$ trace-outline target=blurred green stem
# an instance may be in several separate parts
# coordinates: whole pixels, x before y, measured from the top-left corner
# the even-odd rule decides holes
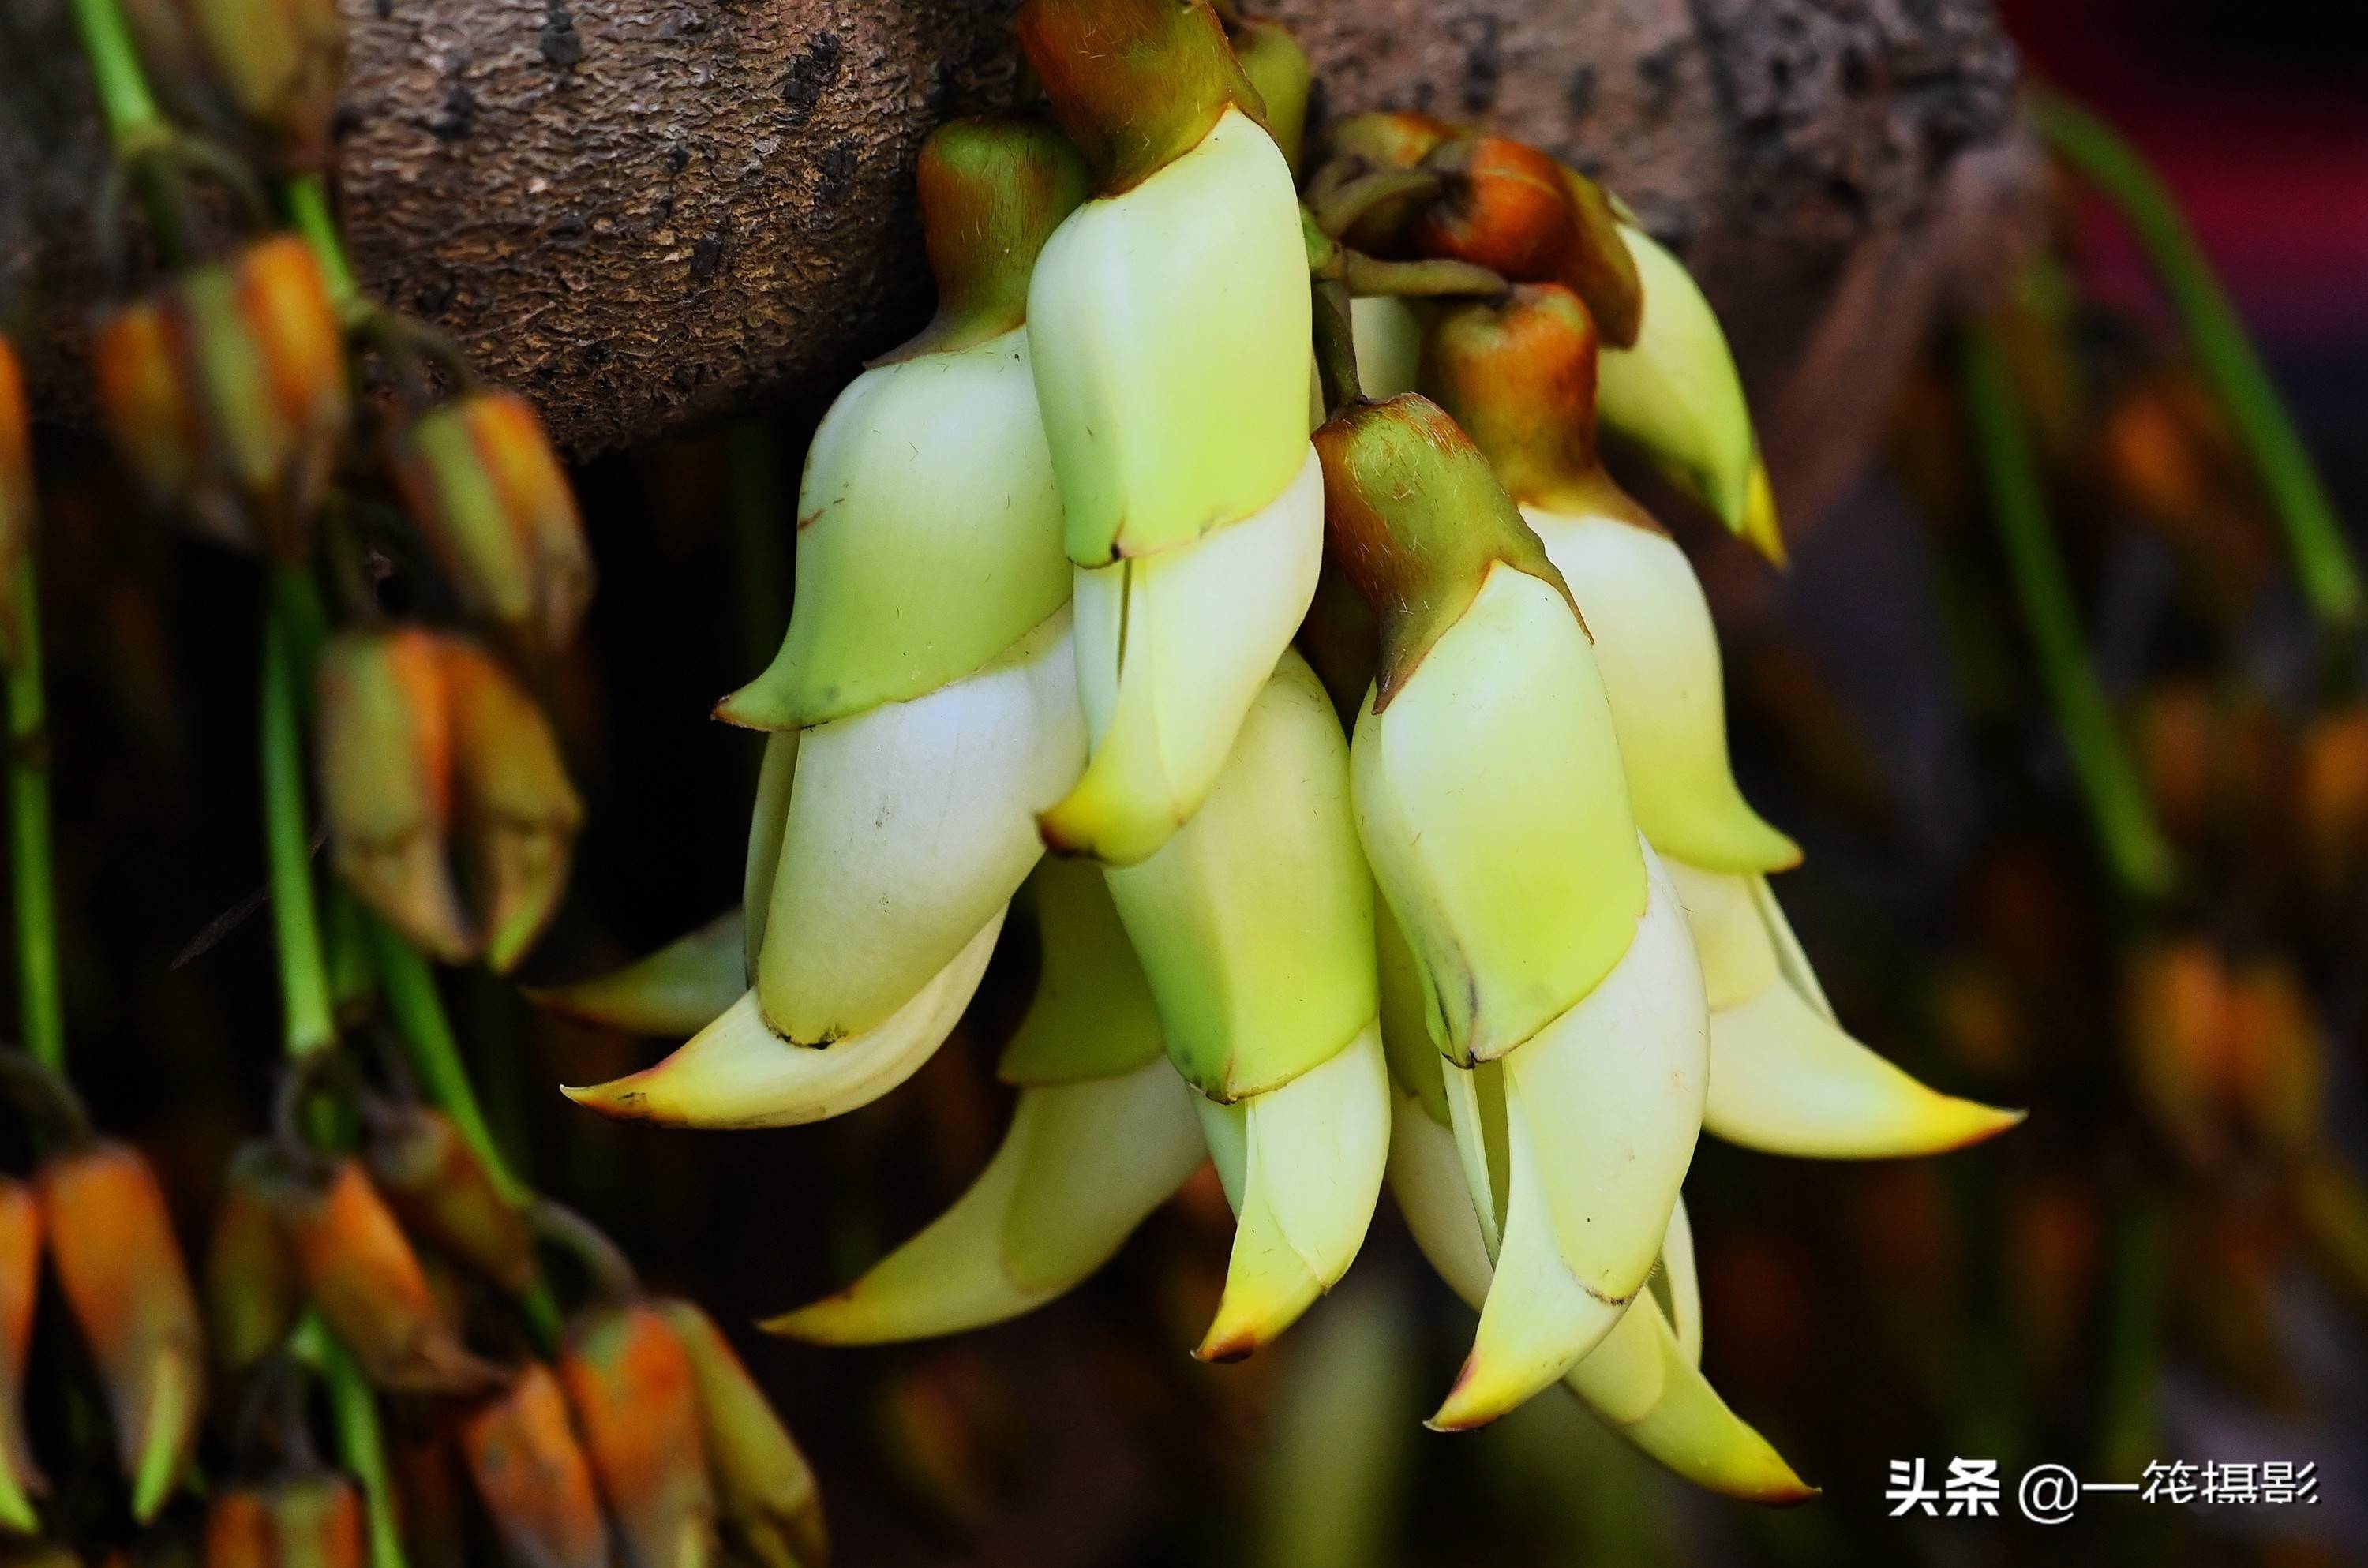
[[[73,0],[73,10],[110,136],[119,159],[127,159],[166,135],[170,131],[148,87],[124,16],[114,0]]]
[[[2321,622],[2332,630],[2351,630],[2358,624],[2362,608],[2360,571],[2317,472],[2261,359],[2169,192],[2138,153],[2104,120],[2058,94],[2035,88],[2026,97],[2029,120],[2050,149],[2110,200],[2133,232],[2185,326],[2192,350],[2254,461],[2284,530],[2305,594]]]
[[[433,969],[425,957],[374,915],[365,914],[385,1002],[430,1099],[450,1115],[505,1199],[522,1208],[533,1198],[510,1169],[491,1133],[445,1010]],[[546,1351],[556,1340],[560,1314],[547,1287],[539,1286],[522,1303],[531,1329]]]
[[[279,186],[281,201],[293,229],[303,237],[321,268],[331,303],[341,320],[350,322],[358,309],[369,308],[353,274],[336,220],[325,175],[312,173],[283,179]]]
[[[2098,1463],[2101,1471],[2115,1480],[2135,1480],[2153,1452],[2157,1436],[2157,1385],[2161,1369],[2162,1311],[2168,1263],[2169,1221],[2158,1201],[2147,1197],[2133,1197],[2116,1220],[2111,1247],[2100,1404]]]
[[[370,1568],[407,1568],[397,1523],[397,1503],[386,1465],[383,1439],[372,1392],[347,1349],[313,1317],[307,1317],[295,1335],[298,1355],[319,1371],[327,1388],[341,1458],[359,1483],[368,1505]]]
[[[2107,860],[2123,889],[2145,900],[2169,892],[2177,875],[2171,849],[2157,824],[2086,648],[2067,574],[2055,544],[2043,484],[2006,359],[1994,328],[1976,319],[1964,328],[1961,358],[1962,388],[1991,506],[2046,689]]]
[[[6,675],[13,871],[23,1045],[35,1061],[54,1072],[63,1072],[65,1047],[52,865],[51,804],[39,611],[38,574],[29,550],[21,562],[14,590],[20,643]]]
[[[301,717],[313,653],[317,651],[317,631],[306,623],[305,604],[318,616],[311,584],[292,567],[275,567],[265,610],[261,722],[267,849],[288,1051],[299,1056],[334,1045],[337,1034],[321,941],[311,862],[313,845],[308,821]]]

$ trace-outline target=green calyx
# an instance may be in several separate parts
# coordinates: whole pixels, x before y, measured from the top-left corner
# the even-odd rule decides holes
[[[1478,448],[1440,405],[1414,392],[1378,403],[1354,403],[1335,415],[1312,437],[1325,472],[1327,549],[1379,620],[1380,653],[1373,708],[1383,711],[1441,634],[1456,622],[1497,562],[1549,584],[1568,601],[1568,588]]]
[[[1091,193],[1092,175],[1076,146],[1055,127],[1036,120],[1007,116],[957,119],[937,129],[924,144],[916,172],[927,249],[938,289],[937,314],[918,335],[875,364],[965,349],[1010,331],[1026,322],[1029,280],[1039,254],[1054,229]]]
[[[1024,58],[1039,78],[1054,116],[1094,169],[1100,196],[1129,190],[1199,143],[1229,107],[1239,107],[1263,123],[1266,108],[1227,40],[1221,19],[1204,0],[1026,0],[1014,22]]]

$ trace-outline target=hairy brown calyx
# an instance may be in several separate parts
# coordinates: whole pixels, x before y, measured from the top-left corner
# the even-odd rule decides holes
[[[1419,394],[1405,393],[1380,403],[1358,401],[1335,415],[1312,437],[1324,470],[1328,555],[1374,612],[1380,639],[1374,710],[1383,710],[1440,636],[1460,619],[1498,562],[1553,585],[1568,602],[1567,587],[1477,447],[1442,409]]]
[[[1264,123],[1266,108],[1228,43],[1222,22],[1205,0],[1025,0],[1014,22],[1024,58],[1039,77],[1054,117],[1093,167],[1099,195],[1116,195],[1133,187],[1199,143],[1229,108],[1238,107]]]
[[[967,348],[1024,324],[1029,280],[1038,256],[1057,225],[1090,195],[1091,176],[1082,154],[1055,126],[1017,117],[984,117],[951,121],[933,132],[922,149],[916,173],[927,250],[938,288],[938,309],[931,322],[916,336],[874,363],[882,363]]]

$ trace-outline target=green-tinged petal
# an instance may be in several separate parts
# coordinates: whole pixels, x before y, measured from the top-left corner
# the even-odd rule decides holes
[[[798,506],[795,608],[779,655],[762,675],[719,703],[717,715],[731,722],[771,731],[814,725],[921,696],[976,671],[1058,609],[1069,594],[1060,495],[1037,406],[1024,326],[967,348],[878,366],[857,378],[830,407],[809,449]]]
[[[1378,1026],[1370,1022],[1342,1051],[1282,1085],[1226,1107],[1195,1096],[1202,1121],[1225,1123],[1212,1146],[1240,1146],[1240,1173],[1228,1194],[1236,1193],[1237,1225],[1224,1294],[1196,1357],[1213,1361],[1238,1360],[1274,1340],[1345,1273],[1363,1241],[1378,1199],[1389,1148],[1390,1092]]]
[[[1315,588],[1323,546],[1321,469],[1307,449],[1292,484],[1258,513],[1161,554],[1076,573],[1077,682],[1092,742],[1090,760],[1072,792],[1041,818],[1042,839],[1055,848],[1121,867],[1137,863],[1157,851],[1201,807],[1231,753],[1246,715],[1306,612]]]
[[[1773,510],[1763,492],[1757,514],[1753,508],[1753,475],[1759,471],[1756,440],[1740,378],[1721,326],[1698,285],[1674,256],[1641,230],[1624,222],[1618,231],[1637,264],[1645,305],[1638,339],[1632,349],[1604,349],[1600,368],[1599,411],[1604,428],[1630,442],[1737,534],[1759,515],[1772,526]]]
[[[1127,191],[1081,206],[1046,244],[1030,283],[1028,326],[1038,396],[1065,509],[1068,557],[1082,567],[1165,551],[1262,509],[1288,485],[1303,462],[1311,299],[1297,195],[1285,159],[1265,130],[1237,109],[1228,109],[1198,145]]]
[[[1042,851],[1033,819],[1076,778],[1085,750],[1066,608],[1061,609],[980,672],[912,701],[889,704],[803,733],[755,983],[768,1025],[792,1042],[814,1046],[869,1030],[906,1003],[1015,892]]]
[[[1564,578],[1594,639],[1594,652],[1612,714],[1637,825],[1658,852],[1694,866],[1736,872],[1776,870],[1798,863],[1799,848],[1750,809],[1736,784],[1729,761],[1719,645],[1707,601],[1685,552],[1669,538],[1614,516],[1573,516],[1531,506],[1522,510]]]
[[[776,732],[767,736],[756,786],[744,870],[743,906],[746,973],[754,979],[778,868],[796,769],[800,731]]]
[[[1451,1125],[1438,1044],[1429,1038],[1419,975],[1405,937],[1384,903],[1375,903],[1376,953],[1380,1024],[1392,1078],[1400,1089],[1416,1096],[1423,1110],[1443,1128]]]
[[[765,1324],[771,1331],[818,1344],[866,1344],[926,1337],[1006,1321],[1050,1301],[1096,1271],[1200,1164],[1205,1154],[1189,1095],[1164,1062],[1156,1061],[1119,1076],[1023,1089],[1003,1145],[975,1182],[943,1215],[842,1291]]]
[[[1700,971],[1675,890],[1648,854],[1652,900],[1628,953],[1606,981],[1536,1038],[1502,1059],[1508,1159],[1503,1244],[1471,1356],[1433,1425],[1447,1430],[1476,1426],[1502,1415],[1564,1374],[1607,1333],[1652,1273],[1700,1128],[1711,1044]]]
[[[1774,902],[1751,879],[1702,871],[1672,862],[1671,870],[1686,903],[1711,996],[1713,1048],[1704,1119],[1705,1130],[1728,1142],[1768,1153],[1816,1158],[1891,1158],[1946,1152],[1985,1140],[2021,1121],[2023,1113],[1982,1105],[1931,1090],[1850,1036],[1785,975],[1776,934],[1761,913]],[[1784,946],[1798,954],[1788,929],[1782,930]]]
[[[1402,299],[1383,295],[1354,299],[1351,304],[1351,321],[1360,388],[1366,397],[1378,402],[1415,389],[1420,363],[1423,325],[1413,306]]]
[[[1046,1086],[1121,1075],[1165,1055],[1156,1005],[1099,869],[1090,862],[1046,857],[1031,875],[1029,886],[1038,918],[1042,952],[1039,981],[1027,1013],[998,1062],[998,1075],[1007,1083],[1024,1087]]]
[[[754,989],[670,1056],[649,1069],[602,1085],[563,1089],[570,1098],[612,1116],[673,1125],[719,1129],[789,1126],[821,1120],[859,1108],[892,1091],[923,1065],[960,1018],[983,974],[1005,915],[999,907],[966,946],[905,1004],[874,1028],[816,1048],[793,1044],[768,1025]]]
[[[1151,859],[1106,872],[1108,886],[1156,1001],[1170,1057],[1193,1086],[1221,1103],[1271,1090],[1333,1057],[1374,1017],[1377,1006],[1371,880],[1360,858],[1349,810],[1347,750],[1335,712],[1314,674],[1295,652],[1286,651],[1255,703],[1220,781],[1195,819]]]
[[[1668,1298],[1664,1311],[1690,1363],[1699,1366],[1702,1358],[1703,1333],[1700,1282],[1693,1238],[1686,1205],[1681,1198],[1675,1207],[1663,1245],[1661,1278]]]
[[[548,1009],[609,1028],[644,1035],[689,1035],[735,1002],[748,985],[744,911],[734,907],[636,961],[607,974],[568,985],[530,989],[528,995]]]
[[[1431,1034],[1461,1062],[1501,1057],[1565,1012],[1621,961],[1645,906],[1645,878],[1610,709],[1587,634],[1555,585],[1501,563],[1492,568],[1463,615],[1440,637],[1381,713],[1370,696],[1358,722],[1352,765],[1359,837],[1422,974]]]

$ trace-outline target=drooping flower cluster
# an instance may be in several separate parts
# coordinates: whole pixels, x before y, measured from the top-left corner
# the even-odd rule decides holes
[[[1029,0],[1017,26],[1053,120],[962,121],[931,139],[919,177],[940,316],[842,393],[814,440],[798,506],[798,595],[780,659],[718,714],[769,731],[741,910],[620,973],[550,994],[554,1006],[690,1042],[644,1073],[570,1094],[609,1113],[699,1127],[785,1126],[842,1113],[906,1079],[953,1028],[1025,882],[1044,951],[1035,1000],[999,1064],[1019,1104],[1001,1151],[953,1209],[840,1293],[777,1320],[780,1332],[834,1344],[910,1338],[1008,1319],[1077,1283],[1207,1157],[1214,1162],[1238,1225],[1224,1293],[1198,1354],[1232,1359],[1272,1341],[1350,1267],[1387,1180],[1424,1251],[1482,1315],[1472,1356],[1433,1424],[1477,1426],[1562,1380],[1646,1451],[1706,1485],[1772,1501],[1806,1494],[1787,1466],[1703,1382],[1691,1248],[1679,1194],[1700,1129],[1775,1153],[1866,1157],[1956,1148],[2017,1119],[1928,1090],[1841,1031],[1766,883],[1799,852],[1745,803],[1728,768],[1716,634],[1687,558],[1599,460],[1599,423],[1736,531],[1777,554],[1774,508],[1731,358],[1702,293],[1608,193],[1532,148],[1415,115],[1347,120],[1299,190],[1306,63],[1275,28],[1228,33],[1209,6],[1160,0]]]

